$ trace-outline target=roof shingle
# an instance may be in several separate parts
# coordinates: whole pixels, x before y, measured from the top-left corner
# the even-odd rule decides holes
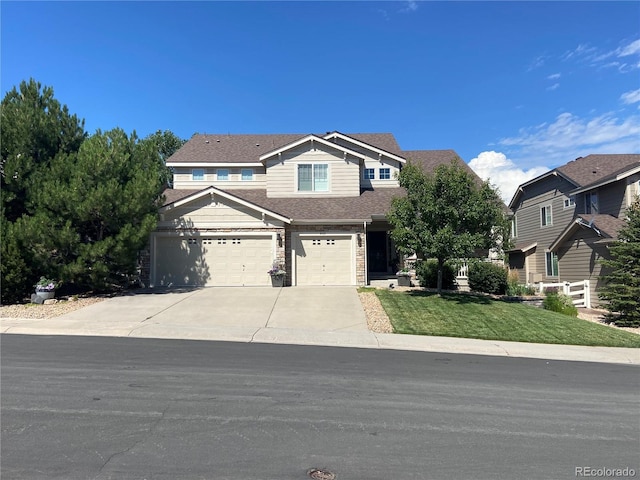
[[[556,169],[570,179],[580,187],[584,187],[612,179],[621,173],[635,166],[640,166],[640,154],[594,154],[584,157],[580,157]]]

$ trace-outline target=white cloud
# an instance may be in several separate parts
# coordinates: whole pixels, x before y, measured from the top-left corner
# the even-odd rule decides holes
[[[635,90],[627,92],[621,95],[620,99],[626,104],[631,104],[640,102],[640,89]]]
[[[640,54],[640,38],[623,47],[617,49],[617,56],[620,57],[628,56],[636,54]]]
[[[400,12],[405,13],[416,11],[418,9],[418,5],[416,0],[408,0],[404,8],[400,9]]]
[[[561,57],[562,60],[567,60],[578,57],[582,57],[587,56],[596,51],[596,47],[592,47],[587,44],[581,44],[573,50],[565,52]]]
[[[548,91],[552,91],[558,89],[560,85],[560,83],[556,83],[548,87],[547,88]]]
[[[552,80],[560,79],[561,75],[560,73],[557,73],[547,76],[547,79]]]
[[[566,52],[560,56],[561,60],[566,61],[575,61],[588,63],[591,67],[600,68],[608,68],[615,67],[622,73],[626,73],[638,68],[640,64],[636,62],[629,63],[616,61],[615,58],[627,57],[640,54],[640,38],[611,50],[606,51],[586,44],[579,45],[576,49]]]
[[[520,168],[503,153],[494,151],[485,151],[480,154],[469,162],[469,166],[484,180],[488,180],[493,186],[497,187],[503,200],[507,204],[510,202],[518,186],[548,171],[549,168],[542,166],[538,166],[525,170]]]
[[[527,71],[531,71],[538,68],[542,67],[545,63],[546,57],[544,56],[539,56],[533,60],[530,64],[527,70]]]
[[[517,159],[518,163],[536,165],[543,162],[549,165],[561,165],[579,156],[585,156],[592,153],[640,153],[640,115],[632,115],[625,118],[618,118],[612,112],[590,118],[582,118],[567,112],[559,115],[554,122],[521,129],[516,136],[501,139],[498,144],[507,149],[510,156]]]

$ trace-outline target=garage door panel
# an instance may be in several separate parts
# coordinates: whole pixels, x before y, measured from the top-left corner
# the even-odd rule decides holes
[[[229,286],[270,286],[270,279],[267,273],[272,264],[273,253],[272,248],[272,239],[270,235],[255,237],[206,237],[185,239],[166,237],[157,239],[155,285]]]
[[[311,237],[303,236],[298,238],[296,254],[296,281],[298,285],[352,285],[352,271],[353,265],[352,236],[326,236]]]

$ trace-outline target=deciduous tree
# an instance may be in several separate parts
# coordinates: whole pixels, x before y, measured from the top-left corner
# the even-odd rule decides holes
[[[416,253],[426,259],[431,258],[438,260],[438,292],[442,291],[442,274],[444,263],[449,259],[469,258],[475,256],[478,250],[499,247],[508,232],[508,223],[505,213],[505,207],[498,194],[487,182],[479,184],[468,171],[463,168],[459,160],[454,160],[451,164],[438,166],[433,173],[424,173],[418,165],[409,162],[399,174],[399,183],[406,191],[406,196],[394,199],[388,219],[393,228],[391,235],[401,253],[408,254]]]

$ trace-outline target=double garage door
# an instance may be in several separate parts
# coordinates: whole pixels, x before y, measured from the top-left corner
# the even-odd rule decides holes
[[[233,237],[221,236],[184,238],[185,237],[156,237],[154,286],[263,286],[272,285],[267,271],[271,268],[274,256],[274,242],[271,235],[264,236],[237,236]]]
[[[275,254],[275,241],[269,233],[263,236],[219,236],[186,238],[182,237],[156,237],[154,263],[154,286],[271,286],[271,280],[267,272],[271,268]],[[355,285],[355,267],[353,241],[352,235],[329,235],[295,234],[292,239],[292,246],[294,251],[293,278],[295,285],[308,286],[319,285]]]

